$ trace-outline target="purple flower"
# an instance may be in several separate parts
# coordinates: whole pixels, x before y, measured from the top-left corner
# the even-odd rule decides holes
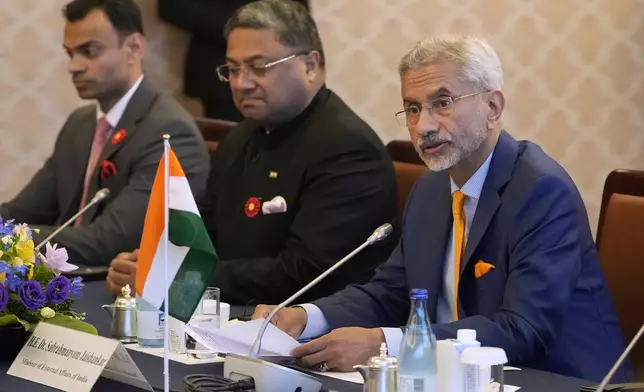
[[[27,308],[31,310],[36,310],[40,308],[44,305],[46,298],[41,286],[38,282],[34,281],[24,281],[20,286],[18,292],[19,301]]]
[[[18,276],[14,274],[12,270],[8,270],[7,273],[6,277],[5,284],[8,288],[10,291],[15,292],[20,284],[22,283],[22,279]]]
[[[3,223],[1,223],[0,226],[0,237],[8,236],[12,234],[12,228],[9,226],[7,226]]]
[[[82,294],[82,288],[84,287],[84,283],[82,283],[82,278],[80,277],[75,277],[71,282],[71,290],[72,296],[76,298],[80,298]]]
[[[12,234],[13,226],[12,224],[11,226],[11,221],[4,221],[0,216],[0,237],[2,237],[7,236]]]
[[[0,312],[2,312],[5,308],[8,302],[9,296],[9,295],[6,288],[3,284],[0,284]]]
[[[71,288],[71,284],[68,278],[63,276],[58,276],[53,279],[47,284],[46,288],[46,292],[47,302],[53,305],[58,304],[64,302],[67,298],[69,294]]]
[[[14,266],[13,269],[15,275],[16,273],[16,276],[19,272],[23,277],[27,276],[29,269],[26,265],[21,265],[17,266]]]

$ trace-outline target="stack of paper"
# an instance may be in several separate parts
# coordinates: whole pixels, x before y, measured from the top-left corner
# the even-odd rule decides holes
[[[213,352],[222,353],[230,353],[242,355],[249,355],[258,333],[264,320],[263,318],[247,322],[242,322],[231,325],[223,329],[206,329],[195,326],[186,326],[186,332],[198,342]],[[296,340],[272,324],[269,324],[263,337],[262,342],[260,356],[288,356],[291,350],[299,345]]]

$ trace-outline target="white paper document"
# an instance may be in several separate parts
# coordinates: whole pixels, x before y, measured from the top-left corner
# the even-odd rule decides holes
[[[198,342],[214,352],[221,353],[230,353],[242,355],[248,355],[251,350],[264,319],[262,318],[246,322],[242,322],[231,325],[223,329],[206,329],[195,326],[186,326],[186,332]],[[299,346],[299,343],[293,338],[272,324],[269,324],[263,336],[260,356],[288,356],[293,348]]]

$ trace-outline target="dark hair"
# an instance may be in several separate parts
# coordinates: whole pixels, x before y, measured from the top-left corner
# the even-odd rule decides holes
[[[235,28],[268,29],[275,30],[279,42],[286,46],[300,50],[314,50],[320,53],[320,65],[324,66],[325,58],[322,44],[315,21],[305,6],[292,0],[259,0],[246,5],[238,9],[225,24],[224,35],[226,39]]]
[[[113,26],[118,33],[122,37],[135,33],[139,33],[144,34],[141,12],[137,4],[132,0],[71,0],[63,9],[63,14],[68,22],[75,22],[83,19],[92,11],[96,9],[102,10],[107,16]]]

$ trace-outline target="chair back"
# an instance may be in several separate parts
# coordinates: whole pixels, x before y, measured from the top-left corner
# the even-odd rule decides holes
[[[410,141],[394,140],[387,144],[386,148],[393,161],[394,168],[396,173],[397,191],[398,215],[401,216],[404,210],[405,205],[410,192],[415,182],[429,170],[422,161]]]
[[[644,224],[644,172],[619,170],[609,174],[605,184],[597,241],[600,261],[622,330],[626,343],[630,342],[644,323],[644,310],[641,305],[641,300],[644,296],[644,286],[642,279],[644,272]],[[640,342],[634,348],[630,356],[637,380],[644,381],[644,342]]]
[[[599,249],[601,245],[602,233],[606,211],[610,197],[615,193],[639,196],[644,197],[644,171],[638,170],[622,169],[618,169],[611,172],[607,177],[604,186],[599,218],[596,244]]]
[[[213,119],[200,117],[194,120],[199,128],[209,150],[211,152],[217,149],[220,141],[224,139],[228,133],[238,123],[225,120]]]
[[[422,161],[413,145],[411,141],[405,140],[392,140],[385,146],[388,152],[392,159],[392,160],[402,162],[421,165],[425,166],[424,162]]]

